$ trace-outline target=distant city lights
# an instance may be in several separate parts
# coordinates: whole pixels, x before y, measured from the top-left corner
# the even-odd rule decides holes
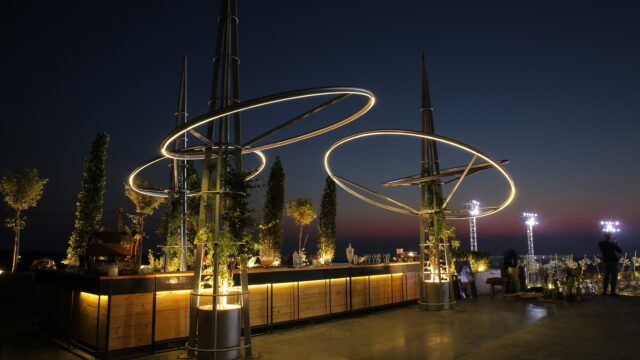
[[[620,232],[620,222],[618,221],[614,221],[609,220],[605,221],[601,221],[600,224],[602,227],[602,232],[612,234]]]

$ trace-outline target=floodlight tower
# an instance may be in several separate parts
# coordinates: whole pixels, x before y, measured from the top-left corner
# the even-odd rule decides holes
[[[475,200],[470,200],[465,203],[465,207],[468,211],[470,216],[469,222],[470,226],[470,251],[478,251],[477,240],[476,216],[479,215],[480,211],[479,207],[480,205],[479,201]]]
[[[616,233],[620,232],[620,223],[619,221],[609,220],[604,220],[606,221],[601,221],[600,224],[602,228],[601,229],[603,233],[612,235]]]
[[[538,224],[538,216],[536,213],[532,213],[524,212],[522,218],[524,224],[525,224],[527,231],[528,249],[528,253],[529,257],[533,257],[534,255],[533,229],[534,226]]]

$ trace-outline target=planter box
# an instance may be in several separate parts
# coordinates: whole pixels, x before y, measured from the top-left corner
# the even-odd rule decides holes
[[[482,272],[477,272],[473,274],[474,278],[474,282],[476,287],[477,293],[478,296],[483,295],[489,295],[491,292],[491,286],[488,284],[486,284],[486,279],[494,277],[501,277],[501,270],[497,269],[492,269]]]

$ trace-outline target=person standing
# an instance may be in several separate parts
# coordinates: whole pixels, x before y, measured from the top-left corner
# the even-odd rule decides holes
[[[602,253],[605,266],[602,295],[606,295],[609,282],[611,285],[611,289],[610,294],[613,296],[617,296],[616,291],[618,272],[618,257],[616,253],[622,253],[621,249],[617,241],[614,240],[611,233],[604,233],[604,240],[600,241],[598,245]]]

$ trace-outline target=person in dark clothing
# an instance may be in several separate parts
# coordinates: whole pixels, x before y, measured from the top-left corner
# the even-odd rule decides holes
[[[600,241],[598,244],[603,256],[603,261],[605,265],[603,284],[603,290],[602,295],[606,295],[608,285],[611,284],[611,290],[610,294],[613,296],[617,296],[616,291],[618,272],[618,257],[616,253],[620,253],[622,252],[617,241],[614,241],[612,235],[609,233],[605,233],[604,240]]]

